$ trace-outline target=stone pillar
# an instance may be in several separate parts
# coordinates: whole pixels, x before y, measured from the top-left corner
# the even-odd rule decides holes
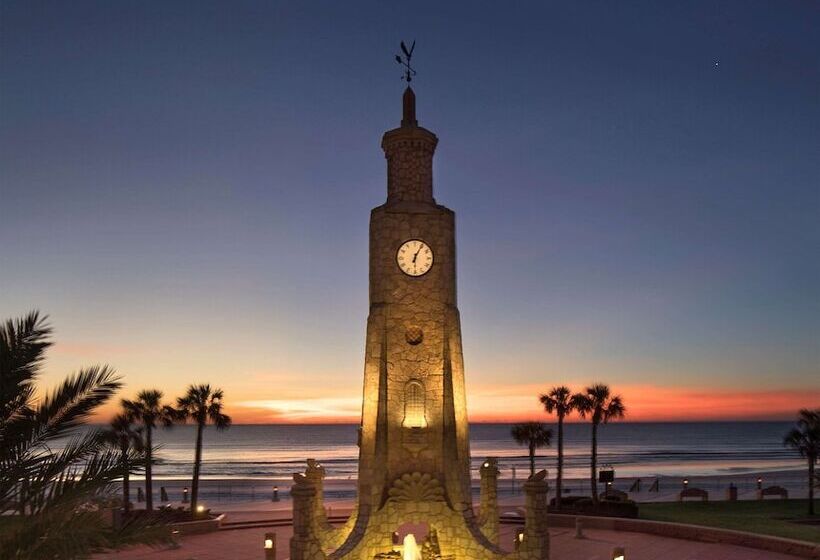
[[[497,496],[497,488],[499,471],[497,458],[493,457],[488,457],[481,466],[480,471],[480,515],[479,520],[482,531],[489,541],[497,545],[499,544],[499,508]]]
[[[329,526],[327,519],[323,501],[323,480],[326,474],[324,467],[319,464],[315,459],[307,459],[307,468],[305,472],[305,476],[309,482],[313,485],[316,490],[315,496],[313,500],[313,518],[318,527],[324,528]]]
[[[293,535],[290,542],[290,560],[324,560],[326,557],[322,550],[319,540],[315,533],[314,510],[314,501],[316,494],[316,487],[303,475],[295,473],[294,478],[295,483],[292,487],[291,492],[293,503]]]
[[[524,538],[518,551],[517,558],[521,560],[549,560],[549,547],[550,539],[548,530],[547,511],[547,501],[548,485],[546,481],[547,472],[543,469],[527,480],[523,487],[525,494],[525,503],[526,509]]]
[[[314,459],[308,459],[305,474],[306,479],[313,485],[316,490],[315,496],[312,501],[312,520],[314,533],[324,549],[336,548],[339,544],[337,541],[341,535],[346,535],[344,528],[333,527],[328,520],[324,504],[323,483],[326,473],[324,467]]]

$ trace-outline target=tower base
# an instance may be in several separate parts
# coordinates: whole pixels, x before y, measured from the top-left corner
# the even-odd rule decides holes
[[[291,560],[531,560],[549,560],[549,536],[547,522],[547,492],[546,471],[539,472],[524,484],[526,514],[524,531],[517,535],[514,552],[504,552],[498,545],[498,508],[495,489],[489,487],[496,482],[495,459],[488,459],[482,468],[482,513],[476,517],[471,505],[460,511],[449,504],[438,480],[430,475],[416,472],[406,474],[393,483],[382,504],[373,511],[358,506],[344,525],[337,527],[330,526],[325,516],[321,489],[324,470],[317,469],[314,462],[310,462],[306,473],[294,475],[295,484],[292,488],[294,515],[294,534],[291,540]],[[417,548],[412,554],[407,551],[407,547]]]

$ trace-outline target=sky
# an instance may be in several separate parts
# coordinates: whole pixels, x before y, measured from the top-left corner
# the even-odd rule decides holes
[[[792,418],[797,408],[820,405],[820,7],[816,2],[212,2],[4,1],[0,13],[0,317],[16,317],[36,308],[49,315],[56,334],[40,387],[54,387],[66,374],[94,363],[109,363],[124,376],[126,398],[145,388],[160,388],[171,401],[191,383],[208,382],[224,389],[226,410],[238,422],[357,422],[360,412],[367,299],[368,212],[386,198],[386,164],[379,145],[382,133],[399,125],[403,84],[395,58],[400,40],[416,40],[418,119],[440,138],[434,165],[434,196],[457,215],[458,283],[470,418],[476,422],[545,418],[536,396],[558,383],[576,390],[599,380],[623,396],[631,421]],[[97,417],[104,420],[116,407],[113,401]]]

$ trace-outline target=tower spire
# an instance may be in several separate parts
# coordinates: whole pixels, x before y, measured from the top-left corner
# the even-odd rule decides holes
[[[416,75],[416,71],[411,65],[411,61],[415,46],[415,39],[409,48],[402,40],[400,44],[401,49],[404,56],[396,54],[395,61],[404,67],[404,74],[402,78],[407,84],[403,97],[403,114],[401,124],[402,127],[417,127],[418,125],[416,118],[415,103],[415,95],[410,85],[412,77]]]
[[[415,46],[415,41],[408,47],[402,40],[401,47],[403,55],[396,55],[396,61],[404,67],[404,74],[402,78],[408,84],[403,93],[402,106],[402,118],[400,126],[385,133],[382,140],[382,145],[388,164],[388,205],[407,201],[414,202],[435,203],[433,196],[432,158],[438,141],[434,133],[419,126],[416,116],[416,96],[409,84],[416,72],[410,64]]]
[[[401,124],[402,127],[417,127],[418,123],[416,117],[416,99],[415,94],[411,87],[408,85],[403,94],[403,112]]]

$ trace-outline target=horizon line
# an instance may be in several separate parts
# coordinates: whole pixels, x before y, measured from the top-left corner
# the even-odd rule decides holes
[[[604,425],[625,424],[706,424],[729,423],[792,423],[797,420],[781,419],[747,419],[684,420],[621,420]],[[328,421],[306,421],[302,422],[232,422],[231,426],[291,426],[298,425],[321,426],[339,426],[343,425],[354,426],[361,423],[354,421],[340,421],[336,422]],[[512,425],[528,420],[508,421],[468,421],[469,425]],[[589,425],[590,421],[565,421],[564,424],[583,425]],[[108,422],[97,422],[88,422],[88,425],[107,425]],[[174,424],[174,426],[185,425],[197,425],[191,421],[184,424]],[[548,419],[542,423],[550,424],[558,421]],[[213,427],[210,423],[205,427]]]

